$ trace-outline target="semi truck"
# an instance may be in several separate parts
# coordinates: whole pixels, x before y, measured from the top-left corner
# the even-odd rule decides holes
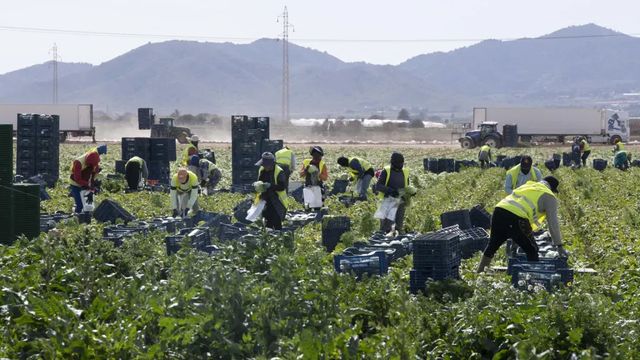
[[[14,134],[17,129],[17,120],[18,114],[37,114],[58,115],[60,119],[60,142],[66,141],[68,137],[91,136],[94,143],[95,141],[95,128],[93,124],[93,104],[0,104],[0,124],[13,124]]]
[[[593,143],[614,143],[617,138],[624,142],[629,141],[630,133],[628,116],[626,112],[608,109],[574,108],[499,108],[474,108],[471,126],[474,130],[467,133],[458,140],[463,148],[472,148],[488,143],[495,147],[501,147],[504,143],[503,135],[499,130],[505,125],[516,125],[518,138],[520,142],[543,141],[553,141],[564,142],[566,138],[572,139],[577,136],[583,136]]]

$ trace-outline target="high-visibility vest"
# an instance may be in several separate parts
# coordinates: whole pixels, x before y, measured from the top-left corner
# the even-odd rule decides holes
[[[529,220],[530,223],[534,231],[540,228],[546,217],[546,212],[541,212],[538,206],[538,199],[544,194],[548,194],[557,199],[556,195],[544,184],[540,182],[529,181],[514,191],[514,192],[499,202],[496,206],[497,207],[504,209],[520,217]]]
[[[491,148],[490,146],[485,144],[486,145],[484,145],[480,148],[480,152],[490,152]]]
[[[282,191],[276,191],[276,193],[280,201],[285,208],[287,207],[288,198],[285,190]],[[279,175],[283,170],[280,166],[276,165],[274,169],[274,177],[273,184],[278,185],[278,179]],[[261,176],[264,169],[263,165],[259,169],[258,176],[258,180],[259,180]],[[255,199],[255,203],[257,203],[260,199],[260,193],[257,193]]]
[[[624,146],[625,147],[623,143],[621,142],[623,141],[619,141],[619,142],[615,144],[614,150],[615,152],[624,150]]]
[[[97,148],[93,148],[89,150],[89,151],[78,157],[72,161],[70,168],[71,176],[73,176],[74,163],[76,161],[80,162],[81,166],[81,170],[83,171],[88,168],[88,165],[86,161],[87,158],[90,154],[95,153],[99,155],[97,151]],[[72,177],[70,177],[70,182],[72,185],[79,186],[79,184],[78,183],[74,181]]]
[[[198,187],[199,183],[197,175],[190,171],[186,171],[188,172],[188,178],[187,182],[183,184],[179,182],[177,173],[172,177],[171,184],[171,188],[181,193],[189,192],[194,189]]]
[[[352,157],[348,158],[348,160],[349,164],[348,169],[349,171],[352,175],[354,179],[359,177],[359,172],[356,170],[350,167],[350,165],[353,160],[357,160],[360,164],[362,168],[365,172],[373,167],[372,166],[367,160],[357,157]]]
[[[507,172],[507,176],[511,176],[511,183],[513,188],[515,189],[516,187],[518,176],[520,174],[521,170],[521,165],[519,164],[512,168]],[[535,168],[532,166],[530,170],[531,177],[531,181],[539,181],[539,180],[535,171]]]
[[[144,166],[145,161],[141,157],[135,156],[131,158],[130,158],[125,165],[125,167],[130,163],[138,163],[142,169],[143,165]]]
[[[274,155],[275,155],[275,160],[276,164],[281,165],[287,166],[290,170],[291,169],[292,161],[292,151],[286,147],[284,147],[276,152]]]
[[[182,164],[183,166],[187,166],[189,162],[190,157],[198,153],[198,150],[196,146],[189,142],[183,151],[182,160]],[[190,156],[189,153],[191,150],[195,150],[195,154],[192,153]]]
[[[583,144],[583,149],[581,150],[586,151],[590,151],[590,145],[587,140],[583,139],[581,141],[582,146]]]
[[[404,167],[403,166],[402,172],[403,170],[404,180],[404,188],[408,187],[409,183],[409,169]],[[391,173],[391,167],[392,166],[388,165],[383,169],[386,171],[386,175],[385,186],[388,186],[390,181]],[[384,198],[384,193],[379,191],[378,195],[380,198]]]
[[[324,168],[326,167],[325,162],[324,160],[320,160],[319,165],[319,172],[322,173]],[[304,159],[303,161],[303,165],[305,168],[311,164],[312,159]]]

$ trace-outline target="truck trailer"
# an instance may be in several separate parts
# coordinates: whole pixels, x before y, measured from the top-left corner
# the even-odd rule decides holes
[[[95,143],[95,128],[93,124],[93,104],[0,104],[0,124],[13,124],[14,133],[17,129],[17,120],[18,114],[37,114],[58,115],[60,119],[60,141],[64,142],[68,137],[73,136],[77,137],[82,136],[91,136]]]
[[[614,143],[617,138],[625,142],[629,140],[630,132],[627,112],[605,109],[574,108],[473,108],[472,128],[476,130],[467,133],[459,141],[463,148],[472,148],[487,143],[500,148],[504,143],[503,134],[498,131],[505,125],[516,125],[518,137],[520,142],[543,141],[548,140],[562,142],[567,138],[572,138],[576,136],[583,136],[593,143]]]

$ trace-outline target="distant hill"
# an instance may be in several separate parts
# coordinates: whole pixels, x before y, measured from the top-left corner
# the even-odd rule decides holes
[[[436,53],[417,56],[397,66],[382,66],[363,63],[346,63],[326,53],[290,44],[291,110],[293,116],[320,116],[345,113],[348,109],[364,115],[381,108],[422,107],[446,109],[496,103],[507,104],[556,103],[577,98],[600,98],[618,92],[637,91],[640,87],[640,40],[593,24],[566,28],[539,38],[508,41],[489,40],[467,47],[444,53]],[[183,112],[206,112],[222,114],[243,113],[279,115],[281,100],[281,41],[263,38],[250,44],[208,43],[185,41],[171,41],[147,44],[99,65],[61,63],[59,69],[59,102],[84,102],[114,111],[132,111],[139,107],[154,107],[158,113],[171,113],[175,108]],[[47,63],[0,75],[0,103],[47,102],[51,100],[51,65]]]

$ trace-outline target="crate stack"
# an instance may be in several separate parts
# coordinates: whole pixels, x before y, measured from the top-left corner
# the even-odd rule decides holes
[[[253,191],[251,184],[257,180],[258,167],[254,164],[260,159],[262,153],[267,151],[274,153],[283,148],[283,140],[269,140],[270,130],[270,121],[269,117],[249,117],[245,115],[234,115],[232,118],[232,190],[242,192],[249,192]]]
[[[447,173],[458,172],[465,168],[474,167],[480,166],[475,160],[458,160],[447,158],[423,158],[423,170],[433,173],[438,174],[445,172]]]
[[[25,178],[29,178],[40,174],[45,180],[49,187],[53,187],[59,178],[59,117],[55,115],[18,114],[17,122],[18,126],[17,137],[16,173]]]
[[[16,238],[23,235],[30,239],[38,237],[40,232],[40,185],[36,184],[19,183],[13,185],[13,204],[14,226],[14,233]]]
[[[13,171],[13,128],[12,124],[0,124],[0,210],[0,226],[0,244],[12,244],[14,235],[13,195],[12,191]]]
[[[503,145],[506,147],[517,147],[518,145],[518,138],[519,140],[517,125],[504,125],[503,128],[503,135],[504,141]]]
[[[410,290],[413,294],[419,291],[425,291],[427,279],[440,280],[459,278],[459,268],[461,259],[460,242],[460,236],[457,230],[452,232],[450,228],[446,228],[441,230],[418,236],[413,241],[413,268],[410,272]]]
[[[149,172],[149,180],[157,182],[159,184],[166,185],[170,185],[170,162],[177,159],[175,138],[154,138],[137,137],[133,138],[122,138],[121,147],[122,145],[122,160],[116,161],[116,173],[125,174],[125,164],[131,157],[138,156],[146,161]]]

